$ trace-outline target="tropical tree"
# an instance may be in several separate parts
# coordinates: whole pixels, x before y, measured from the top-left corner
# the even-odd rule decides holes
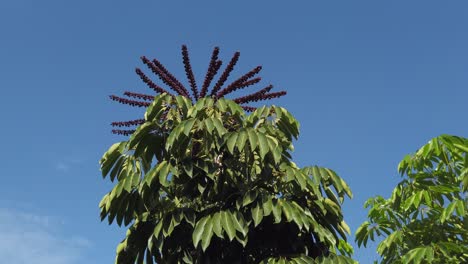
[[[293,140],[299,136],[299,124],[286,109],[274,106],[256,108],[238,105],[245,102],[271,98],[280,94],[269,95],[263,90],[236,101],[229,100],[221,96],[201,96],[208,93],[197,93],[196,85],[192,85],[194,97],[190,98],[173,80],[177,96],[163,91],[149,103],[143,120],[136,122],[138,126],[134,131],[118,133],[131,135],[129,139],[112,145],[100,161],[103,176],[116,183],[113,189],[104,196],[100,204],[102,220],[107,218],[110,224],[116,221],[118,225],[129,226],[126,237],[117,248],[116,263],[199,263],[354,263],[350,256],[353,248],[345,241],[349,229],[343,219],[341,206],[346,196],[352,196],[349,186],[331,169],[315,166],[300,168],[292,161]],[[248,78],[224,89],[243,86]]]
[[[356,233],[356,240],[359,246],[366,246],[369,240],[375,241],[379,236],[383,239],[378,245],[377,251],[381,257],[381,263],[468,263],[468,220],[467,216],[468,204],[468,139],[449,135],[442,135],[431,140],[414,154],[406,156],[399,164],[398,169],[403,178],[393,191],[391,197],[386,199],[380,196],[369,199],[364,206],[369,209],[368,218],[359,228]]]

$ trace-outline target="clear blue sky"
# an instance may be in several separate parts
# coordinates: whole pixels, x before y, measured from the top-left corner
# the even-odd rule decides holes
[[[263,65],[263,82],[288,91],[288,95],[272,103],[288,108],[301,123],[301,134],[293,157],[300,166],[316,164],[333,168],[349,182],[356,197],[345,203],[345,217],[354,231],[365,218],[364,201],[377,193],[387,197],[399,179],[395,168],[405,154],[412,152],[432,138],[443,133],[468,136],[467,108],[468,94],[468,3],[463,1],[296,1],[292,4],[284,1],[116,1],[2,0],[0,4],[0,110],[2,149],[0,156],[0,259],[9,259],[12,264],[32,263],[45,264],[113,263],[116,245],[124,236],[125,230],[99,222],[98,201],[112,186],[100,177],[98,161],[102,154],[112,143],[124,139],[110,133],[110,121],[137,117],[143,112],[109,101],[108,94],[120,94],[126,90],[145,92],[149,91],[133,72],[140,65],[139,56],[156,57],[178,76],[183,77],[179,46],[187,43],[192,57],[192,64],[198,77],[205,72],[212,48],[220,45],[222,58],[227,61],[236,50],[241,51],[238,75],[259,64]],[[375,249],[356,249],[355,257],[363,263],[371,263]]]

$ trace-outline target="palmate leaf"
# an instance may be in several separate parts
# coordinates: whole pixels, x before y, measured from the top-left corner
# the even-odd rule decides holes
[[[388,237],[383,240],[378,246],[377,248],[377,252],[382,255],[386,255],[387,252],[391,252],[392,248],[394,248],[398,247],[398,244],[401,243],[403,238],[402,231],[398,230],[390,234],[388,233],[387,232]],[[383,227],[382,230],[386,230]]]
[[[244,237],[246,236],[248,232],[248,228],[247,224],[244,219],[243,215],[238,211],[228,211],[228,215],[229,214],[234,226],[237,231],[241,233]]]
[[[232,241],[235,237],[236,232],[236,228],[234,225],[233,219],[230,213],[225,211],[221,211],[223,212],[220,212],[221,216],[221,223],[223,228],[226,232],[228,236],[230,241]]]
[[[238,133],[237,141],[236,144],[236,148],[241,152],[243,151],[247,140],[247,132],[243,129],[241,129]]]
[[[245,129],[247,130],[248,138],[250,147],[252,152],[256,149],[258,142],[258,138],[257,134],[254,129],[250,128]]]
[[[151,121],[156,120],[158,121],[161,117],[163,113],[167,110],[167,105],[171,104],[172,100],[171,96],[167,94],[162,94],[160,95],[155,97],[154,101],[153,101],[147,109],[144,116],[146,121]]]
[[[220,238],[224,238],[222,224],[222,216],[220,212],[216,212],[213,216],[211,222],[212,220],[213,226],[213,232]]]
[[[416,263],[422,263],[423,260],[427,261],[427,263],[431,263],[433,261],[434,257],[434,252],[432,248],[433,247],[418,247],[409,251],[409,252],[402,256],[402,262],[403,264]]]
[[[265,155],[269,152],[270,149],[268,143],[267,138],[264,134],[260,133],[257,134],[259,148],[260,152],[260,155],[261,159],[264,159]]]
[[[228,149],[231,154],[234,154],[234,148],[236,145],[238,134],[236,133],[229,133],[231,134],[227,134],[227,136],[226,145]]]
[[[100,161],[101,167],[102,176],[105,178],[116,162],[123,154],[123,151],[127,143],[125,142],[120,142],[112,145],[109,149],[103,156]]]

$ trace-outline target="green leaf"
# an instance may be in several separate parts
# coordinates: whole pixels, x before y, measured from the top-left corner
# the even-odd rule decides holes
[[[110,176],[110,180],[113,182],[118,174],[121,172],[122,168],[123,165],[126,160],[125,156],[120,156],[112,169],[109,175]]]
[[[187,136],[189,136],[194,124],[195,124],[196,119],[192,118],[184,122],[184,124],[183,133]]]
[[[160,169],[159,174],[159,181],[161,185],[166,187],[170,185],[169,184],[167,181],[167,177],[171,168],[170,164],[165,161],[164,161],[159,164]]]
[[[457,214],[461,217],[464,217],[465,215],[466,210],[465,206],[467,206],[468,204],[463,202],[462,200],[459,200],[455,203],[457,204],[456,206],[456,210]]]
[[[175,127],[169,135],[166,141],[166,144],[165,149],[167,150],[171,149],[176,139],[177,139],[181,136],[180,135],[184,129],[184,123],[181,123]]]
[[[221,221],[222,221],[221,217],[221,213],[218,212],[214,214],[212,218],[213,228],[214,233],[220,238],[224,239],[222,225]]]
[[[183,163],[183,168],[186,174],[190,177],[194,176],[193,175],[193,165],[192,161],[187,161]]]
[[[252,218],[254,221],[254,225],[255,227],[259,225],[263,218],[263,209],[259,206],[261,205],[257,204],[258,205],[251,209]]]
[[[162,107],[162,105],[166,100],[167,96],[166,98],[167,93],[166,95],[165,93],[158,96],[156,96],[154,100],[147,109],[144,116],[146,121],[152,121],[157,117],[164,111],[164,107]]]
[[[236,145],[238,149],[240,152],[243,151],[247,138],[247,133],[243,130],[238,133],[238,135]]]
[[[230,216],[232,220],[233,226],[234,224],[235,229],[243,234],[245,237],[248,231],[247,229],[249,229],[245,226],[245,222],[243,217],[241,213],[237,211],[228,211],[228,213]]]
[[[225,112],[227,111],[227,107],[228,107],[225,99],[224,98],[220,98],[217,102],[216,104],[218,105],[219,110],[223,111],[221,112]]]
[[[264,216],[269,216],[271,213],[273,209],[273,204],[271,199],[269,198],[267,198],[266,201],[263,202],[263,209],[262,207],[264,214]]]
[[[248,205],[254,201],[255,201],[256,198],[258,193],[255,191],[248,191],[244,196],[242,202],[242,206],[244,207]]]
[[[153,234],[155,234],[153,235],[157,237],[159,236],[163,226],[163,222],[165,222],[161,219],[158,223],[154,229]]]
[[[110,170],[121,154],[123,148],[126,144],[126,142],[120,142],[112,145],[109,149],[103,156],[100,161],[101,166],[102,176],[104,177],[108,174]]]
[[[255,130],[251,128],[247,129],[247,130],[249,142],[251,149],[252,152],[256,149],[258,140],[257,134]]]
[[[280,201],[275,199],[276,200],[272,200],[272,211],[274,216],[275,222],[276,223],[280,223],[281,221],[281,206]]]
[[[160,166],[154,166],[150,171],[145,174],[144,178],[144,182],[147,186],[151,186],[155,178],[155,177],[158,173],[160,169]]]
[[[447,194],[458,191],[459,189],[460,188],[456,186],[442,185],[438,185],[436,186],[428,186],[428,189],[432,191],[444,194]]]
[[[421,263],[424,259],[430,261],[427,263],[431,263],[433,259],[434,253],[433,249],[430,247],[418,247],[409,251],[409,252],[402,256],[402,263],[406,264],[411,263]]]
[[[294,202],[289,202],[288,206],[289,206],[291,211],[292,219],[297,225],[300,230],[302,230],[303,227],[307,222],[304,223],[302,219],[301,215],[303,215],[303,211],[300,205],[293,201]]]
[[[228,236],[230,241],[231,241],[234,239],[236,232],[236,230],[230,214],[226,211],[223,211],[219,213],[221,213],[221,217],[222,221],[221,221],[223,228],[226,232]]]
[[[192,103],[190,99],[184,96],[179,96],[181,95],[175,97],[175,98],[180,109],[182,109],[183,112],[186,116],[188,111],[188,110],[192,105]]]
[[[267,135],[267,139],[269,148],[271,151],[272,152],[275,163],[279,163],[281,159],[282,154],[282,149],[278,142],[274,137]]]
[[[123,189],[129,193],[131,192],[132,188],[132,184],[134,176],[137,175],[138,177],[138,174],[134,173],[130,175],[126,178],[125,179],[123,183]]]
[[[456,201],[451,202],[443,211],[440,219],[442,223],[443,223],[450,218],[454,211],[457,205],[458,200],[454,200]]]
[[[187,211],[185,212],[184,213],[184,217],[188,224],[189,223],[192,227],[195,226],[196,216],[194,212],[192,211]]]
[[[226,145],[228,149],[231,154],[234,154],[234,149],[238,135],[237,133],[233,133],[228,137]]]
[[[146,122],[139,126],[138,126],[134,133],[130,136],[130,138],[128,142],[128,148],[131,149],[137,144],[146,136],[147,136],[152,129],[154,129],[154,125],[153,124],[149,122]]]
[[[212,231],[213,226],[213,222],[211,217],[206,223],[204,227],[204,230],[202,236],[202,249],[204,252],[209,245],[213,234],[213,229]]]
[[[414,203],[416,196],[414,193],[413,195],[409,197],[409,198],[405,200],[403,207],[404,210],[407,211],[411,208],[410,207],[414,205]]]
[[[210,118],[208,118],[204,120],[205,126],[209,134],[211,135],[213,130],[214,130],[214,124],[212,119]]]
[[[203,236],[204,232],[205,226],[210,218],[211,216],[208,215],[199,220],[196,224],[194,230],[192,234],[192,238],[194,247],[197,247],[198,244],[201,240]]]
[[[356,236],[355,241],[356,241],[358,246],[361,247],[362,244],[365,248],[367,245],[367,239],[366,239],[368,236],[368,228],[370,224],[367,220],[360,225],[356,231]]]
[[[217,131],[219,136],[220,136],[224,135],[227,131],[224,127],[222,123],[219,119],[215,118],[213,118],[213,123]]]
[[[282,210],[284,215],[285,215],[287,222],[291,222],[293,218],[292,217],[292,209],[290,205],[289,206],[289,202],[285,201],[284,201],[280,204],[282,204]]]
[[[264,159],[265,155],[268,153],[269,149],[268,142],[266,136],[261,133],[260,133],[256,136],[258,136],[258,140],[260,152],[260,155],[261,159]]]
[[[301,190],[307,190],[307,186],[306,177],[302,172],[302,171],[294,169],[292,169],[292,168],[288,170],[288,173],[294,178],[301,188]]]

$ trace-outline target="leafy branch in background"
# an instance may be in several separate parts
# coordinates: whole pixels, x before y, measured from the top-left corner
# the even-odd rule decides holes
[[[100,162],[103,176],[116,183],[113,189],[100,202],[101,218],[120,225],[129,226],[126,237],[117,247],[116,264],[143,263],[258,263],[355,263],[350,257],[353,248],[345,241],[350,229],[343,219],[341,206],[346,196],[352,196],[349,186],[331,169],[315,166],[300,168],[292,161],[293,140],[299,136],[299,124],[286,109],[275,106],[265,106],[255,109],[240,105],[251,101],[268,99],[285,93],[269,94],[270,86],[256,93],[233,100],[224,99],[225,95],[234,90],[243,88],[256,79],[249,79],[259,71],[253,70],[228,86],[222,87],[239,55],[235,55],[210,93],[207,88],[220,64],[217,59],[217,48],[213,54],[207,76],[201,90],[197,90],[186,52],[183,47],[184,62],[193,97],[162,67],[155,60],[152,65],[157,66],[167,83],[178,95],[168,94],[165,89],[148,104],[144,119],[136,122],[138,126],[127,140],[115,144],[105,153]]]
[[[386,199],[379,196],[369,199],[364,206],[369,209],[368,220],[359,227],[356,233],[356,242],[360,245],[366,246],[369,240],[375,241],[379,236],[384,238],[379,244],[377,250],[381,257],[381,263],[468,263],[468,220],[467,216],[468,204],[468,139],[449,135],[442,135],[431,140],[413,155],[405,157],[400,163],[398,169],[403,179],[394,190],[390,198]]]

